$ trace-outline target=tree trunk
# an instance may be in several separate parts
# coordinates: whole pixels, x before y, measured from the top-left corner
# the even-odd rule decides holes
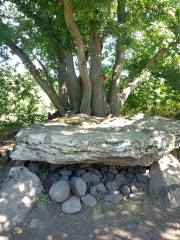
[[[120,87],[120,77],[124,63],[124,52],[123,48],[120,43],[120,40],[122,36],[123,38],[123,33],[120,33],[117,39],[116,48],[116,52],[115,63],[113,67],[113,71],[112,78],[108,95],[108,102],[110,106],[111,110],[112,116],[119,116],[120,112],[121,102],[119,97]],[[117,11],[118,23],[122,24],[123,23],[125,22],[126,13],[125,10],[125,4],[121,1],[119,0],[118,3]]]
[[[81,78],[83,83],[83,93],[82,100],[80,108],[80,112],[83,113],[90,115],[91,115],[91,96],[92,88],[90,79],[88,74],[87,67],[87,63],[85,55],[84,45],[81,34],[74,20],[73,13],[73,7],[72,0],[62,0],[64,8],[65,21],[68,28],[72,36],[73,37],[77,48],[78,64],[80,75]]]
[[[109,103],[112,115],[113,116],[119,116],[120,112],[121,102],[119,97],[120,87],[120,76],[124,63],[124,51],[119,47],[120,48],[116,50],[116,56],[115,63],[113,69],[113,73],[112,78],[108,95],[108,103]]]
[[[51,84],[48,84],[45,80],[40,74],[33,63],[29,58],[23,51],[23,50],[18,47],[15,43],[11,41],[12,42],[7,42],[6,44],[12,51],[12,52],[18,56],[29,71],[36,81],[48,96],[52,102],[53,104],[60,114],[61,115],[63,115],[66,111],[65,107],[61,105],[60,100],[54,89]]]
[[[66,50],[65,53],[65,57],[67,69],[67,72],[70,84],[70,92],[72,99],[72,110],[78,112],[80,108],[81,100],[81,92],[79,83],[75,72],[74,65],[73,56],[71,51],[70,50]]]
[[[68,90],[68,76],[66,72],[66,67],[65,63],[59,62],[58,63],[58,92],[59,98],[61,102],[61,103],[68,111],[69,107],[69,103]]]
[[[109,111],[108,105],[105,101],[104,94],[104,84],[105,80],[104,76],[101,75],[101,53],[102,49],[101,44],[99,37],[99,33],[95,29],[91,30],[90,41],[90,56],[91,60],[90,67],[90,77],[92,84],[92,99],[91,103],[92,109],[92,115],[94,115],[100,117],[104,117],[108,115]],[[93,27],[94,29],[94,24]]]

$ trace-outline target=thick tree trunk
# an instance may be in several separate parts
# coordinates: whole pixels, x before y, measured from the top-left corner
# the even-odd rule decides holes
[[[14,42],[7,42],[6,45],[11,49],[14,54],[18,56],[29,71],[36,81],[48,96],[55,107],[61,115],[65,113],[66,111],[65,107],[61,105],[60,100],[54,89],[51,84],[48,84],[45,80],[40,74],[33,63],[29,58],[24,52],[24,51],[17,46]]]
[[[55,52],[57,60],[58,70],[58,95],[61,102],[64,107],[68,110],[70,106],[70,102],[68,94],[68,87],[69,89],[68,82],[68,77],[66,67],[65,57],[64,52],[61,48],[62,47],[59,47],[57,42],[55,40],[56,46],[56,50]]]
[[[123,35],[123,33],[119,33],[119,35],[117,39],[116,48],[116,52],[115,63],[113,67],[113,71],[112,78],[110,86],[110,88],[108,96],[108,102],[110,106],[111,110],[112,116],[119,116],[120,112],[121,102],[119,97],[120,87],[120,77],[124,63],[124,52],[123,48],[120,43],[120,40]],[[122,1],[118,0],[117,14],[118,22],[119,23],[121,24],[125,22],[126,13],[125,10],[125,3]]]
[[[108,115],[110,111],[109,110],[108,105],[105,101],[104,94],[104,84],[105,78],[101,74],[101,53],[102,49],[98,31],[93,29],[91,30],[90,41],[90,56],[91,60],[90,67],[90,77],[92,84],[92,99],[91,103],[92,109],[92,115],[94,115],[100,117],[104,117]]]
[[[73,7],[72,0],[62,0],[64,8],[65,21],[68,28],[72,36],[73,37],[77,48],[78,64],[80,74],[83,84],[83,93],[81,105],[80,110],[81,113],[85,113],[86,114],[91,115],[91,96],[92,88],[90,79],[88,73],[87,68],[87,64],[85,54],[84,45],[81,34],[74,20],[73,13]]]
[[[113,116],[119,116],[120,112],[121,102],[119,97],[120,87],[120,74],[121,74],[124,63],[124,51],[119,47],[118,49],[118,46],[116,52],[116,56],[115,63],[113,69],[113,73],[112,78],[108,95],[108,103],[109,103],[112,115]]]
[[[68,76],[66,71],[66,67],[65,63],[63,63],[59,61],[58,62],[58,92],[59,98],[63,106],[65,106],[68,111],[69,107],[69,103],[68,90]]]
[[[72,52],[70,50],[66,50],[65,53],[65,57],[67,69],[67,72],[70,84],[70,94],[72,98],[72,107],[71,109],[76,112],[78,112],[80,108],[81,100],[81,92],[79,82],[76,75],[74,67],[74,64]]]

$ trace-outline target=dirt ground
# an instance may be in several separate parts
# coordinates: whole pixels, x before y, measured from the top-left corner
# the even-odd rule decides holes
[[[165,209],[161,200],[158,196],[148,194],[142,199],[137,201],[125,200],[120,203],[116,204],[105,203],[102,199],[98,199],[98,204],[92,208],[82,207],[82,210],[78,213],[70,215],[62,213],[60,203],[48,203],[46,194],[44,194],[44,198],[40,199],[26,217],[22,223],[13,228],[8,232],[0,233],[0,240],[69,240],[73,239],[78,240],[111,240],[121,239],[124,240],[130,239],[137,240],[180,240],[180,209]],[[5,140],[0,146],[0,152],[3,156],[12,147],[13,143],[13,138]]]

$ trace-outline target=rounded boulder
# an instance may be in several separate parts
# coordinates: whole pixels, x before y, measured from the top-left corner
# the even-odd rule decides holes
[[[69,197],[70,191],[69,183],[64,180],[61,180],[56,183],[52,185],[49,191],[49,195],[52,201],[57,202],[62,202],[64,201]]]

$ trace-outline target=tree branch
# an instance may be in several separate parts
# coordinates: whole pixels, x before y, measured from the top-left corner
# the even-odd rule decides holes
[[[150,72],[148,72],[148,68],[149,69],[155,66],[160,58],[162,57],[167,50],[167,48],[161,48],[156,52],[154,56],[149,62],[146,66],[145,68],[138,77],[135,77],[135,75],[134,75],[134,79],[123,89],[119,95],[119,98],[121,103],[121,107],[123,106],[131,92],[137,88],[144,80],[150,77]]]
[[[45,74],[46,80],[51,87],[53,88],[53,86],[50,78],[47,70],[43,63],[41,61],[41,59],[40,61],[37,57],[36,59],[43,70],[44,74]]]
[[[13,41],[9,41],[5,43],[12,51],[14,54],[18,56],[29,71],[30,73],[36,81],[49,97],[52,102],[60,114],[64,114],[65,113],[65,109],[60,103],[60,101],[54,89],[50,86],[48,84],[43,78],[38,71],[33,63],[29,58],[24,52],[21,48],[19,48]]]

